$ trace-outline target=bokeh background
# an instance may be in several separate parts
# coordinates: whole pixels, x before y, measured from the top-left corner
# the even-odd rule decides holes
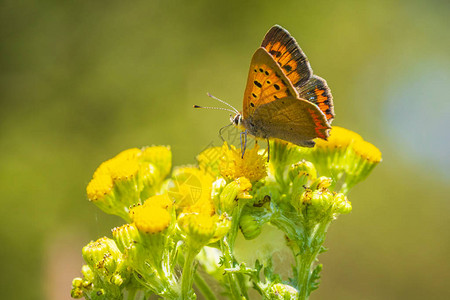
[[[324,265],[321,287],[310,299],[450,299],[448,286],[450,243],[449,225],[450,139],[450,47],[449,20],[450,6],[448,1],[361,1],[355,0],[321,1],[18,1],[0,1],[0,86],[0,183],[1,201],[0,236],[1,293],[5,299],[69,299],[72,278],[80,275],[82,247],[91,240],[110,234],[111,227],[123,224],[118,218],[106,216],[86,200],[85,188],[99,163],[127,148],[156,144],[172,145],[175,165],[194,163],[196,154],[207,146],[218,142],[218,129],[228,123],[228,114],[221,111],[192,110],[192,104],[218,105],[205,95],[209,92],[240,108],[251,56],[272,24],[280,24],[291,32],[308,56],[315,73],[327,79],[335,98],[336,124],[354,130],[381,149],[384,159],[368,179],[352,190],[353,213],[341,217],[331,226],[326,244],[330,250],[319,257]]]

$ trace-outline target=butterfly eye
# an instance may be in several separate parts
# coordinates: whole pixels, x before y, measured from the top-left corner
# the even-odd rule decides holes
[[[240,115],[239,114],[235,116],[233,120],[233,121],[235,125],[239,125],[240,121]]]

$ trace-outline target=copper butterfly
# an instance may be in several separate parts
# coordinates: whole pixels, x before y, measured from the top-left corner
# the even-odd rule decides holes
[[[260,48],[256,50],[251,60],[246,89],[244,93],[243,109],[240,113],[230,105],[216,98],[234,109],[235,116],[231,118],[232,124],[242,128],[246,134],[265,139],[275,138],[290,142],[303,147],[311,147],[315,145],[314,138],[327,139],[334,115],[332,96],[325,80],[318,76],[314,75],[307,58],[293,37],[281,26],[275,24],[266,34]]]

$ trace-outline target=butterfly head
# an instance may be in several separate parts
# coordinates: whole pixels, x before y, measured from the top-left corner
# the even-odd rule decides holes
[[[243,128],[243,119],[241,113],[237,112],[234,116],[232,115],[230,115],[230,120],[233,125],[238,128]]]

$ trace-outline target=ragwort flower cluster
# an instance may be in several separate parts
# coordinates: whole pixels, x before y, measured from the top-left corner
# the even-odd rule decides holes
[[[329,141],[319,140],[314,148],[303,148],[278,140],[270,141],[270,156],[256,144],[253,149],[247,149],[244,155],[235,147],[226,143],[222,146],[208,148],[197,156],[197,165],[172,168],[170,147],[159,146],[126,150],[99,166],[87,187],[88,199],[105,212],[121,217],[127,224],[113,229],[111,238],[103,237],[88,244],[81,250],[86,264],[81,269],[83,277],[73,279],[72,297],[91,299],[143,299],[153,294],[166,299],[196,299],[198,292],[206,299],[215,299],[220,294],[232,299],[249,299],[249,290],[254,289],[265,299],[306,299],[318,286],[322,265],[317,264],[317,256],[325,250],[323,245],[328,227],[339,215],[349,213],[352,208],[347,196],[350,189],[366,177],[381,160],[381,151],[355,133],[341,127],[333,127]],[[293,266],[290,276],[275,273],[272,253],[281,246],[291,250]],[[259,238],[270,231],[284,238],[284,242]],[[209,287],[213,281],[221,288],[215,292]],[[250,255],[235,255],[238,249],[247,251]]]

